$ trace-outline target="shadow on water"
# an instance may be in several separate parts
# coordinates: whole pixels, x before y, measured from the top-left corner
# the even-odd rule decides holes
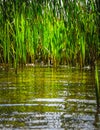
[[[97,110],[95,93],[94,72],[92,72],[87,68],[83,69],[83,71],[80,70],[76,68],[60,67],[56,68],[48,67],[27,67],[22,70],[18,70],[18,74],[17,75],[13,72],[13,68],[8,72],[6,72],[2,70],[0,73],[0,129],[48,129],[53,130],[58,129],[62,130],[66,129],[87,130],[96,130],[100,129],[100,110]]]

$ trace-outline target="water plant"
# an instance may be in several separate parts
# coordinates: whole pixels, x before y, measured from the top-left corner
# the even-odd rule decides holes
[[[89,0],[88,2],[85,0],[70,0],[66,2],[65,0],[51,1],[46,0],[39,2],[37,0],[33,1],[34,0],[26,1],[18,1],[20,0],[12,1],[4,0],[0,2],[0,59],[0,63],[13,64],[15,68],[21,64],[42,62],[42,63],[50,65],[51,64],[55,65],[64,64],[77,65],[81,67],[88,64],[92,66],[99,57],[100,59],[100,42],[98,25],[99,17],[99,12],[96,5],[96,2]]]

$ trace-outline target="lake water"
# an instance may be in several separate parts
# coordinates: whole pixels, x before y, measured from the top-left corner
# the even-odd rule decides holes
[[[32,129],[39,130],[39,129],[44,130],[99,130],[100,128],[100,112],[97,108],[96,103],[95,89],[94,78],[94,72],[91,72],[87,67],[82,70],[73,67],[69,68],[65,66],[60,66],[55,68],[49,67],[44,67],[46,66],[42,67],[25,67],[24,69],[20,69],[18,70],[18,74],[15,74],[13,69],[11,69],[7,72],[3,70],[0,70],[0,129],[3,130],[28,130]]]

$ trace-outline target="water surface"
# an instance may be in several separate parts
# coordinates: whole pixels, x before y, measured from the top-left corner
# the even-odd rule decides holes
[[[0,70],[0,129],[5,129],[3,130],[11,129],[20,130],[27,129],[25,130],[32,129],[36,129],[36,130],[40,129],[45,130],[43,129],[52,130],[66,130],[64,129],[73,130],[99,130],[100,128],[100,111],[97,110],[95,93],[94,74],[95,73],[91,72],[88,68],[81,70],[77,68],[71,67],[73,68],[64,67],[61,66],[56,68],[48,67],[27,67],[23,69],[18,70],[18,74],[15,74],[13,69],[10,69],[9,73],[3,70]]]

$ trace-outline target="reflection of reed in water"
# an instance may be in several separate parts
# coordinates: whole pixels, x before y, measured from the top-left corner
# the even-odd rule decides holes
[[[99,84],[99,79],[98,72],[97,63],[95,66],[95,84],[96,96],[97,103],[97,107],[100,107],[100,102],[99,95],[100,91]]]

